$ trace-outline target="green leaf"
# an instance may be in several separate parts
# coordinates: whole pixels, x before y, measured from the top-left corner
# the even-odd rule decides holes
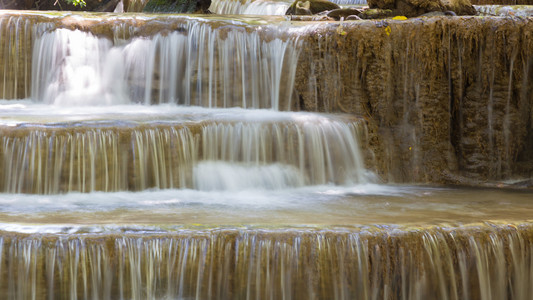
[[[66,0],[67,3],[72,4],[75,6],[76,6],[80,5],[82,7],[86,6],[85,0]]]

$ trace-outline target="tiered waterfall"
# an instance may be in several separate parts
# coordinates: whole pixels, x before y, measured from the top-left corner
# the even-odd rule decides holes
[[[39,13],[5,11],[0,13],[0,282],[0,299],[527,299],[533,294],[533,194],[529,188],[533,172],[533,20],[525,18],[476,17],[315,23],[293,22],[281,16],[251,16]],[[245,8],[265,2],[212,2],[235,9],[217,13],[244,13]],[[459,182],[463,187],[442,185]]]

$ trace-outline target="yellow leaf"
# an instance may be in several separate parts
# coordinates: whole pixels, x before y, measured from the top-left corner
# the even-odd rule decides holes
[[[386,26],[385,29],[385,33],[386,31],[387,36],[390,36],[391,30],[390,26]]]
[[[396,16],[391,19],[395,20],[407,20],[407,17],[403,16]]]
[[[336,30],[337,33],[343,36],[347,34],[346,31],[344,31],[342,24],[338,26]]]

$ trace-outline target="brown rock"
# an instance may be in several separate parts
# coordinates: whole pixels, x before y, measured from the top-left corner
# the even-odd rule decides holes
[[[476,15],[477,12],[470,2],[469,0],[440,0],[445,7],[447,11],[452,11],[456,13],[458,15]]]

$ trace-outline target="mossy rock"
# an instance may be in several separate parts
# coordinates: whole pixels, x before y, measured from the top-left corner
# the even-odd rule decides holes
[[[155,13],[207,13],[209,7],[211,3],[211,0],[150,0],[146,5],[143,10],[144,12]]]
[[[336,4],[326,0],[308,0],[304,1],[298,0],[291,4],[291,5],[287,10],[285,14],[288,15],[295,15],[310,14],[317,14],[321,12],[332,10],[341,8]]]

